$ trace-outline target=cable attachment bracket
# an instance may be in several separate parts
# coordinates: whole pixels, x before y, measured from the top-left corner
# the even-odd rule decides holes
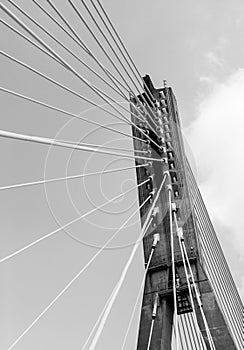
[[[183,241],[184,241],[183,231],[182,227],[179,227],[177,231],[177,234],[180,240]]]
[[[176,203],[172,202],[171,204],[171,208],[173,213],[176,213],[177,210]]]
[[[158,304],[158,296],[159,296],[157,292],[155,298],[155,299],[154,301],[152,315],[152,319],[155,319],[156,317],[157,310]]]
[[[172,185],[170,184],[169,183],[166,187],[167,190],[172,192],[173,188],[172,190]]]
[[[153,244],[152,245],[152,249],[155,249],[157,244],[160,240],[160,234],[159,233],[155,233],[153,237],[154,237]]]
[[[170,173],[169,170],[167,170],[163,172],[164,177],[166,174],[169,178],[170,177]]]
[[[157,206],[155,207],[154,208],[152,214],[153,218],[154,217],[159,213],[159,207]]]

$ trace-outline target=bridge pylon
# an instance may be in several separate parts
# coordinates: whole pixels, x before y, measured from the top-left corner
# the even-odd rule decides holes
[[[149,76],[144,76],[144,92],[135,99],[131,97],[131,117],[136,126],[131,126],[134,137],[134,150],[146,151],[151,160],[149,164],[147,160],[136,160],[136,165],[145,163],[145,167],[136,168],[138,184],[150,176],[150,182],[138,189],[139,201],[141,205],[150,193],[153,199],[164,179],[164,185],[154,209],[151,222],[143,239],[145,266],[150,258],[146,274],[138,337],[137,350],[203,349],[230,350],[240,350],[244,348],[243,339],[243,306],[208,214],[185,153],[177,104],[176,99],[171,88],[166,85],[156,90]],[[142,226],[151,204],[149,201],[140,211]],[[151,249],[155,234],[160,236],[151,258]],[[149,143],[145,135],[149,136]]]

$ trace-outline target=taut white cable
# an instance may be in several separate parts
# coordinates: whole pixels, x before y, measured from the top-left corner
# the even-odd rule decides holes
[[[150,180],[148,179],[137,185],[135,186],[119,195],[118,195],[107,201],[101,205],[89,211],[59,228],[47,234],[36,240],[24,247],[16,251],[1,259],[0,258],[0,263],[1,263],[15,256],[42,241],[52,236],[58,232],[66,228],[76,222],[87,216],[100,209],[111,202],[121,197],[130,192],[138,187],[142,186],[144,184]]]
[[[154,247],[153,245],[147,262],[145,270],[143,274],[142,280],[134,306],[133,310],[132,311],[128,325],[124,338],[121,350],[125,350],[124,349],[129,332],[134,316],[141,293],[144,286],[145,279],[151,262],[155,249],[155,248],[158,241],[158,239]],[[153,244],[154,245],[154,241]]]
[[[121,86],[128,92],[130,92],[111,72],[102,64],[90,50],[81,39],[75,31],[61,13],[55,5],[49,0],[46,0],[70,30],[73,34],[76,37],[74,37],[56,20],[39,4],[34,0],[33,1],[38,7],[44,11],[49,18],[53,21],[70,37],[90,56],[93,58],[98,65],[105,73],[113,83],[120,91],[123,94],[122,90],[120,89],[116,83],[116,82]],[[137,110],[146,123],[147,123],[146,119],[145,119],[140,110]],[[151,120],[151,116],[142,104],[143,109],[145,110]],[[139,103],[141,106],[141,104],[136,95],[134,93],[133,95]],[[148,126],[150,127],[155,133],[155,131],[149,123]],[[131,101],[128,102],[131,104]]]
[[[136,84],[126,68],[118,55],[114,49],[112,45],[108,39],[107,35],[105,35],[103,31],[93,15],[89,8],[83,0],[80,0],[92,19],[101,34],[109,46],[118,61],[122,67],[139,94],[140,94],[144,102],[150,109],[152,113],[156,116],[154,110],[148,105],[146,100],[143,95],[138,88]],[[109,59],[111,63],[116,69],[119,73],[123,80],[125,82],[129,89],[129,91],[136,100],[142,107],[144,111],[148,116],[156,127],[158,126],[152,118],[150,114],[147,110],[146,108],[141,102],[137,96],[133,92],[129,85],[126,81],[123,76],[117,68],[112,59],[107,53],[106,51],[97,39],[93,32],[81,15],[80,16],[80,17],[85,24],[104,53]],[[103,23],[107,29],[106,22],[105,24],[103,20]],[[93,2],[93,6],[95,7]],[[111,35],[110,31],[109,32]]]
[[[113,105],[107,98],[107,97],[111,99],[114,103],[118,103],[109,97],[106,93],[95,86],[82,76],[69,64],[48,45],[37,35],[16,16],[4,5],[0,3],[0,8],[7,14],[24,29],[48,50],[51,54],[57,58],[57,62],[61,63],[63,66],[71,72],[80,80],[86,85],[104,101],[110,105],[112,109],[114,109],[121,117],[116,116],[120,120],[127,121],[128,125],[133,125],[137,130],[158,147],[161,147],[152,139],[141,129],[134,123],[132,122]],[[8,89],[2,89],[2,91],[6,91]],[[15,7],[20,8],[16,4]],[[9,0],[13,3],[14,3],[12,0]]]
[[[152,337],[154,326],[157,310],[158,304],[158,293],[157,293],[154,301],[152,313],[151,325],[150,326],[149,337],[147,346],[147,350],[149,350],[150,349]]]
[[[14,347],[30,330],[40,319],[55,303],[66,291],[79,277],[90,265],[100,254],[105,248],[115,237],[118,233],[127,223],[138,211],[138,207],[137,209],[124,223],[106,242],[97,252],[89,261],[74,277],[60,292],[48,305],[35,319],[21,334],[11,345],[8,349],[8,350],[12,350]],[[144,201],[143,205],[147,202],[150,197],[149,197]]]
[[[99,65],[102,69],[108,76],[113,82],[117,89],[113,86],[99,74],[91,67],[82,60],[64,45],[60,43],[64,49],[69,51],[71,55],[72,55],[81,63],[87,67],[85,68],[87,68],[107,85],[122,97],[129,103],[132,104],[130,100],[128,98],[118,86],[111,78],[112,73],[107,74],[108,70],[109,69],[105,68],[99,61]],[[60,24],[53,16],[35,0],[32,0],[47,16],[73,40],[89,55],[93,57],[93,58],[98,64],[98,60],[95,57],[91,52],[89,49],[89,53],[78,40],[74,37],[62,26]],[[138,111],[139,113],[145,122],[146,122],[142,114],[139,109]],[[42,29],[46,31],[49,36],[51,35],[50,33],[45,30],[46,29],[42,27]],[[55,41],[57,40],[56,38],[52,36]],[[41,26],[36,22],[35,20],[36,25]],[[137,119],[141,120],[138,116]],[[135,98],[137,98],[136,94],[135,96],[134,94]],[[126,91],[130,92],[129,90]]]
[[[201,303],[199,292],[197,287],[195,281],[191,266],[189,260],[187,252],[184,241],[180,242],[182,243],[183,250],[185,255],[188,268],[190,272],[191,277],[196,296],[197,302],[200,309],[200,310],[204,324],[208,340],[211,350],[216,350],[215,346],[207,321],[205,314],[204,314],[202,302]]]
[[[127,272],[136,253],[139,246],[140,241],[143,237],[145,233],[148,226],[148,222],[149,222],[156,203],[158,199],[166,179],[168,174],[166,173],[163,178],[162,182],[154,199],[150,209],[144,222],[139,238],[135,244],[130,256],[124,268],[119,281],[116,287],[116,290],[113,295],[103,315],[100,323],[98,327],[97,331],[89,348],[89,350],[94,350],[96,345],[103,330],[105,324],[110,312],[116,298],[119,292],[121,285],[122,285],[125,278]]]
[[[135,69],[140,80],[141,78],[142,76],[139,71],[130,55],[123,42],[113,24],[105,10],[103,6],[99,0],[97,0],[97,2],[111,27],[113,31],[118,39],[130,61]],[[153,103],[154,98],[145,83],[145,89],[144,89],[145,93],[149,100]],[[140,83],[142,87],[143,88],[144,88],[143,86],[138,79],[137,79],[139,83]],[[136,76],[132,68],[131,69],[135,76]],[[94,2],[92,1],[91,1],[92,3]]]
[[[31,16],[14,2],[12,0],[8,0],[12,5],[16,7],[19,11],[31,21],[43,31],[56,42],[65,50],[70,54],[83,65],[105,83],[123,98],[126,98],[126,96],[118,91],[107,81],[100,75],[91,67],[84,61],[71,50],[47,30]],[[44,11],[44,9],[38,4],[39,7]],[[33,0],[35,3],[37,6],[37,3]]]
[[[112,299],[113,295],[116,290],[116,286],[115,286],[111,294],[107,300],[98,318],[91,331],[90,332],[86,341],[83,345],[82,350],[84,350],[93,334],[103,315],[108,306],[111,299]],[[148,266],[149,266],[152,256],[152,254],[150,256],[151,256],[150,261],[148,259]],[[146,229],[147,230],[151,223],[150,221]],[[144,282],[144,277],[143,276],[142,287]],[[152,253],[154,252],[155,246],[153,250],[152,248]],[[120,349],[123,350],[123,347]],[[145,276],[145,273],[144,274]],[[140,289],[141,291],[141,288]]]
[[[103,107],[103,105],[100,105],[89,99],[77,92],[62,84],[48,76],[39,71],[35,69],[29,65],[2,51],[0,51],[0,54],[4,55],[7,58],[27,69],[34,73],[38,75],[57,86],[74,95],[78,97],[92,105],[102,110],[112,116],[117,118],[117,115],[111,111]],[[40,45],[35,45],[36,47],[41,49]],[[49,52],[42,50],[45,53],[49,55]]]
[[[189,277],[185,260],[185,258],[182,246],[183,230],[178,228],[178,223],[177,218],[175,210],[173,214],[174,215],[174,219],[176,227],[177,234],[180,248],[183,261],[183,263],[186,279],[189,293],[191,304],[193,310],[193,314],[195,325],[197,328],[197,335],[198,341],[200,348],[204,350],[202,346],[201,335],[200,330],[197,319],[194,301],[193,298],[192,291],[189,279]]]
[[[85,118],[81,116],[53,106],[40,101],[26,96],[5,88],[4,87],[0,87],[0,91],[4,92],[23,99],[28,101],[39,105],[54,111],[56,111],[68,116],[70,116],[74,118],[79,119],[93,125],[95,125],[107,130],[112,131],[114,132],[133,139],[137,139],[137,140],[142,142],[147,143],[147,141],[142,139],[125,133],[97,122]]]
[[[176,289],[175,268],[174,249],[174,241],[173,226],[173,222],[172,203],[172,188],[170,184],[168,189],[169,197],[169,211],[170,227],[171,247],[172,267],[173,287],[174,308],[174,323],[175,327],[176,345],[176,350],[180,349],[179,348],[179,331],[177,313],[177,306]]]
[[[117,155],[117,156],[126,158],[131,159],[142,159],[150,161],[153,160],[157,162],[163,162],[161,161],[163,160],[154,158],[134,155],[124,154],[110,151],[102,150],[98,149],[98,148],[86,146],[81,144],[81,143],[76,145],[72,143],[62,142],[52,139],[36,136],[22,134],[11,132],[4,130],[0,130],[0,137],[30,142],[48,145],[50,145],[77,150],[91,152],[104,154],[111,155]]]
[[[78,56],[59,40],[41,25],[29,15],[20,7],[13,1],[11,0],[7,0],[15,7],[30,20],[42,30],[50,37],[56,42],[83,65],[100,79],[107,85],[117,93],[128,102],[131,103],[127,96],[126,95],[121,93],[117,90],[105,79],[100,75],[91,67],[87,64]],[[94,85],[93,87],[102,93],[108,98],[115,104],[117,105],[125,111],[127,112],[129,111],[125,108],[115,100],[113,99],[108,95],[104,93],[96,87]],[[142,121],[138,116],[132,113],[135,117]],[[61,58],[59,58],[60,63],[61,62]],[[48,50],[51,52],[51,49]],[[91,88],[92,84],[90,84]],[[120,112],[117,110],[116,108],[117,112]],[[115,117],[119,118],[118,116]],[[56,57],[58,57],[57,54]],[[63,63],[64,65],[64,60]],[[68,69],[68,64],[67,67]]]
[[[107,170],[89,173],[80,174],[50,179],[48,179],[36,181],[24,183],[9,185],[4,186],[0,187],[0,191],[3,190],[32,186],[36,185],[49,183],[53,182],[69,180],[73,179],[82,178],[88,176],[100,175],[117,172],[136,168],[145,167],[149,165],[149,162],[145,164],[132,166],[130,167],[118,168]]]

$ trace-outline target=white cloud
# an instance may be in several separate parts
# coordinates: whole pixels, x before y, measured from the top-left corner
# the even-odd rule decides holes
[[[199,104],[197,112],[197,118],[186,132],[188,136],[189,143],[192,148],[198,170],[200,186],[205,198],[207,206],[214,221],[218,232],[218,227],[225,227],[232,234],[224,238],[226,244],[229,242],[233,249],[229,257],[231,261],[235,262],[235,267],[238,265],[236,260],[239,260],[239,274],[240,272],[238,284],[243,293],[242,296],[244,300],[244,273],[241,267],[244,261],[244,215],[243,211],[244,195],[244,69],[240,69],[228,77],[225,82],[219,83],[215,82],[212,86],[211,93]],[[221,229],[218,235],[221,241]],[[227,252],[230,247],[226,247]]]
[[[207,61],[210,65],[216,66],[221,68],[224,64],[222,59],[221,59],[216,55],[218,54],[212,51],[210,51],[205,54],[205,57]]]
[[[215,47],[210,51],[206,52],[204,56],[206,61],[212,68],[219,69],[224,69],[226,64],[222,57],[224,52],[226,49],[229,43],[228,39],[224,36],[220,36]]]
[[[199,78],[201,83],[204,83],[208,85],[213,85],[215,82],[215,78],[212,76],[200,76],[200,78]]]
[[[227,38],[227,37],[222,35],[218,39],[215,46],[211,48],[211,49],[203,54],[203,61],[205,69],[207,73],[201,75],[199,79],[201,83],[203,83],[209,85],[212,89],[212,85],[216,83],[216,79],[219,74],[223,75],[223,73],[230,73],[231,71],[229,66],[226,61],[223,57],[225,57],[225,52],[229,46],[230,42]]]

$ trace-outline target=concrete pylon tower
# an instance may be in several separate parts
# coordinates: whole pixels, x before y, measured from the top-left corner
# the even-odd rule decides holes
[[[132,127],[133,135],[144,141],[134,140],[134,150],[147,150],[149,155],[152,159],[151,163],[137,169],[137,179],[138,183],[142,182],[146,177],[151,176],[150,182],[139,188],[138,192],[140,204],[145,200],[150,192],[154,196],[157,192],[165,175],[166,180],[155,207],[150,225],[143,239],[145,265],[148,261],[155,234],[159,233],[160,239],[156,247],[146,275],[138,336],[137,350],[169,350],[172,346],[172,334],[175,309],[177,314],[176,336],[180,339],[178,349],[188,348],[193,349],[218,349],[239,350],[244,349],[243,334],[243,306],[201,196],[185,154],[177,105],[172,89],[164,81],[164,87],[155,89],[149,76],[144,76],[145,91],[135,99],[130,99],[137,108],[131,107],[131,120],[150,137],[150,142],[146,142],[145,136],[136,128]],[[191,335],[186,322],[183,328],[183,321],[187,315],[189,319],[189,328],[194,319],[196,329],[195,336],[199,338],[199,345],[192,343]],[[142,226],[151,203],[147,203],[140,212]],[[149,163],[146,161],[136,160],[136,164]]]

